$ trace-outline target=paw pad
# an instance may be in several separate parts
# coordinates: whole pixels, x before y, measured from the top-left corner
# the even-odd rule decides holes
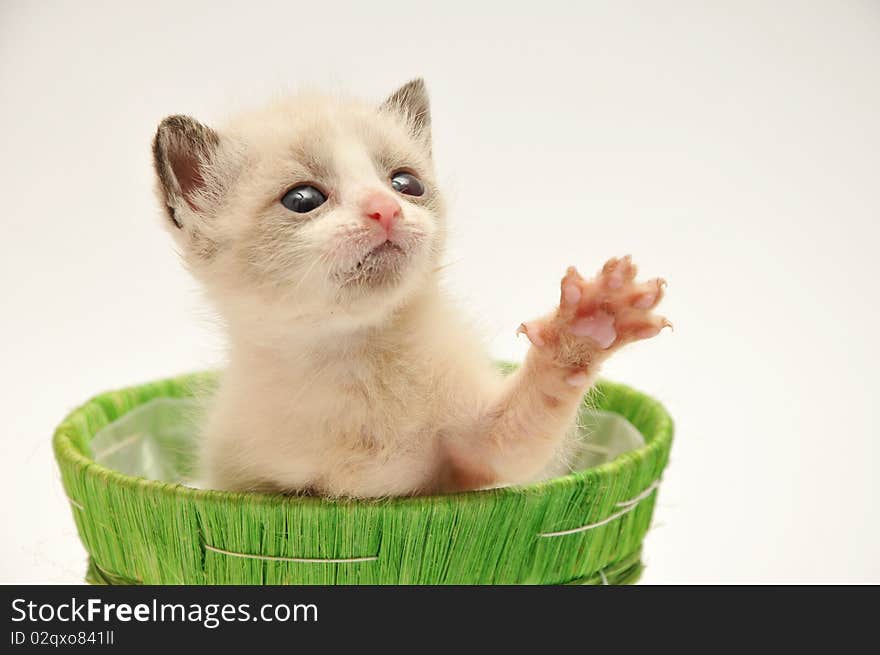
[[[569,328],[570,333],[579,337],[587,337],[593,340],[603,349],[609,348],[617,338],[617,333],[615,329],[614,316],[601,310],[590,315],[577,319]]]

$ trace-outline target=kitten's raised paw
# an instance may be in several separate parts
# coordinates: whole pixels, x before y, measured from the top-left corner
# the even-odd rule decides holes
[[[562,280],[560,303],[556,313],[546,318],[522,324],[519,331],[525,334],[536,347],[546,352],[562,365],[575,368],[587,366],[600,356],[604,357],[625,344],[654,336],[672,323],[652,311],[662,299],[666,282],[659,278],[640,283],[635,282],[636,268],[629,256],[608,260],[594,280],[585,280],[574,267],[570,267]]]

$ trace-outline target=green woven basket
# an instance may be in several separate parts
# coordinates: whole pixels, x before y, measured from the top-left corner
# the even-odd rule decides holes
[[[98,584],[623,584],[635,582],[641,573],[640,545],[649,526],[660,477],[668,459],[673,433],[672,420],[659,402],[622,384],[601,382],[587,400],[590,405],[624,416],[644,435],[646,445],[597,467],[532,485],[438,496],[369,501],[352,501],[205,490],[125,475],[97,464],[91,457],[90,441],[104,426],[152,399],[161,397],[184,398],[215,379],[205,372],[101,394],[70,414],[54,433],[54,449],[81,540],[90,556],[86,581]]]

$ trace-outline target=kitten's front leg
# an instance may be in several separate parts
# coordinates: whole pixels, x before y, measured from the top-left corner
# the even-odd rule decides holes
[[[451,487],[466,488],[527,481],[545,469],[551,461],[576,417],[583,395],[595,380],[599,366],[608,356],[626,344],[654,336],[671,323],[650,311],[660,302],[665,284],[661,278],[641,283],[635,283],[636,268],[628,257],[609,260],[594,280],[584,280],[572,266],[562,280],[560,304],[556,312],[544,318],[523,324],[518,331],[527,335],[532,344],[523,366],[506,380],[500,397],[494,401],[481,423],[483,433],[449,443]]]

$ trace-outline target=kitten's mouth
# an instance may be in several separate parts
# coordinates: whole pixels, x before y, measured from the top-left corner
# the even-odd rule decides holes
[[[402,273],[407,256],[407,252],[399,244],[387,240],[369,251],[355,266],[342,276],[343,285],[364,285],[374,287],[396,282]]]
[[[406,253],[401,246],[387,239],[386,241],[372,249],[357,266],[361,266],[366,260],[372,257],[381,257],[394,254],[403,255]]]

